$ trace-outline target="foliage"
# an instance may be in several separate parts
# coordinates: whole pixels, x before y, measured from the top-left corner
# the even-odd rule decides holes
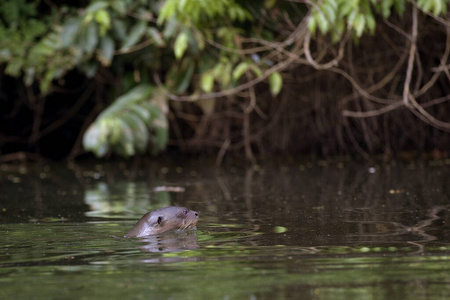
[[[323,34],[330,33],[332,40],[336,42],[341,39],[347,28],[350,28],[355,37],[360,38],[365,33],[374,34],[376,25],[375,13],[381,14],[384,19],[388,18],[394,10],[401,16],[404,14],[407,0],[385,0],[381,1],[373,0],[355,0],[351,1],[345,0],[329,0],[319,1],[315,0],[311,10],[311,16],[308,21],[308,27],[311,32],[315,33],[318,27]],[[446,13],[448,0],[418,0],[417,5],[425,12],[430,12],[437,16]]]
[[[217,18],[224,18],[234,22],[235,21],[243,22],[252,19],[252,15],[234,0],[193,0],[187,1],[169,0],[164,3],[158,18],[158,23],[161,24],[165,21],[175,17],[178,20],[186,24],[192,24],[204,27],[208,22]]]
[[[111,150],[123,156],[128,157],[136,154],[145,152],[149,143],[150,142],[152,146],[152,152],[155,154],[164,149],[166,145],[168,137],[168,125],[166,117],[164,113],[167,109],[165,101],[161,99],[150,85],[142,83],[120,97],[99,115],[96,121],[92,123],[84,136],[83,142],[85,149],[94,152],[99,158],[105,155]],[[149,141],[149,136],[151,136],[151,140]]]
[[[86,6],[55,5],[51,6],[45,1],[5,0],[0,3],[0,65],[4,66],[4,73],[15,78],[22,78],[25,84],[44,96],[52,93],[52,86],[56,80],[63,79],[67,72],[75,69],[86,77],[103,83],[104,78],[112,78],[107,84],[123,95],[116,99],[115,93],[108,93],[106,102],[111,104],[89,128],[84,139],[84,148],[102,157],[111,151],[127,156],[145,152],[148,143],[152,143],[152,151],[156,153],[164,148],[167,141],[168,124],[167,115],[168,99],[150,85],[157,83],[152,79],[162,77],[162,85],[173,97],[183,95],[185,100],[196,100],[206,93],[217,92],[221,95],[235,94],[243,89],[240,85],[253,79],[255,83],[265,82],[273,98],[280,94],[283,86],[282,66],[285,52],[293,51],[290,57],[298,55],[293,45],[301,40],[282,43],[285,33],[278,30],[279,23],[289,19],[288,28],[294,28],[306,18],[308,30],[316,37],[328,35],[333,43],[341,42],[347,33],[357,41],[365,34],[374,34],[378,18],[388,19],[392,14],[404,15],[408,5],[416,5],[422,12],[437,16],[447,13],[448,0],[419,0],[415,2],[407,0],[314,0],[301,3],[268,0],[263,1],[215,0],[169,0],[163,1],[127,0],[89,0]],[[214,111],[215,99],[209,101],[207,112]],[[107,72],[108,76],[96,78],[102,72]],[[204,101],[197,104],[204,112]],[[156,105],[155,97],[159,99]]]

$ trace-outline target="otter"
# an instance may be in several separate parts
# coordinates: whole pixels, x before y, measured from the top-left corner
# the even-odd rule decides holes
[[[160,234],[172,230],[193,229],[198,221],[198,213],[183,207],[171,206],[173,207],[168,207],[159,209],[149,212],[142,217],[138,222],[124,237],[133,238],[146,236]]]

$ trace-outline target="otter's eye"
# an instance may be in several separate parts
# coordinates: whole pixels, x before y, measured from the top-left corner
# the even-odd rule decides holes
[[[184,210],[184,214],[187,215],[189,212],[189,210]]]

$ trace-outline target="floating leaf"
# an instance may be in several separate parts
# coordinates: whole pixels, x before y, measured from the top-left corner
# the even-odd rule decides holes
[[[280,226],[275,226],[274,228],[274,232],[277,233],[282,233],[287,232],[288,229],[286,227]]]

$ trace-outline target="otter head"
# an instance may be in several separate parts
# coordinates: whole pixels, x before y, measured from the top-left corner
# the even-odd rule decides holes
[[[181,230],[194,228],[198,220],[198,213],[183,207],[167,207],[150,212],[143,216],[139,222],[124,236],[127,237],[139,237],[158,234],[172,230]]]

